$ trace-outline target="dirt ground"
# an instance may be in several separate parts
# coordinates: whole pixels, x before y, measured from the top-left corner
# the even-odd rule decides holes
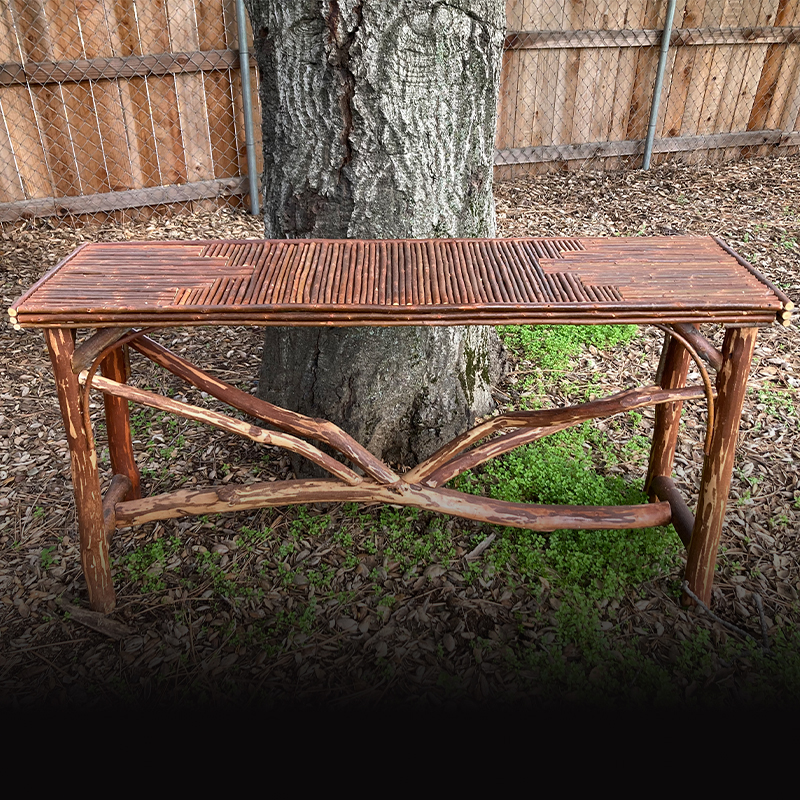
[[[759,643],[792,642],[800,621],[800,515],[798,395],[800,388],[800,344],[797,327],[761,330],[745,406],[712,608],[718,619],[680,606],[677,596],[683,562],[595,611],[609,646],[602,656],[560,639],[556,612],[567,599],[543,580],[534,592],[524,583],[466,569],[483,558],[474,543],[492,535],[489,526],[423,515],[414,522],[421,536],[448,536],[449,558],[423,556],[410,568],[385,554],[392,531],[368,526],[344,507],[289,509],[172,521],[117,532],[112,544],[119,607],[108,619],[89,613],[78,553],[67,449],[42,338],[37,331],[13,331],[3,319],[0,332],[0,706],[21,709],[161,704],[381,706],[391,703],[430,707],[570,703],[615,706],[800,703],[800,659],[747,648],[748,634]],[[667,165],[646,173],[569,172],[502,182],[495,187],[499,235],[719,234],[795,300],[800,301],[800,156],[698,167]],[[8,225],[0,234],[0,295],[4,307],[81,242],[90,240],[259,237],[262,225],[244,213],[203,211],[148,222],[80,227],[40,220]],[[182,484],[287,478],[291,471],[287,457],[154,414],[136,417],[135,442],[147,493]],[[159,340],[224,379],[251,390],[255,386],[262,334],[254,329],[176,330],[160,333]],[[630,345],[604,353],[589,349],[574,360],[572,389],[593,383],[606,393],[651,382],[662,340],[659,331],[645,329]],[[676,479],[694,505],[701,464],[704,415],[700,404],[689,404],[676,461]],[[158,368],[136,361],[137,382],[203,403],[203,399]],[[498,396],[515,400],[532,365],[516,364]],[[641,459],[615,467],[631,481],[641,481],[645,465]],[[96,425],[103,479],[111,477],[101,427]],[[651,668],[663,676],[660,690],[642,680]],[[547,404],[564,404],[563,389],[555,383]],[[628,652],[639,653],[635,674],[624,672]],[[623,425],[617,433],[621,447],[631,431]],[[642,434],[653,417],[644,414]]]

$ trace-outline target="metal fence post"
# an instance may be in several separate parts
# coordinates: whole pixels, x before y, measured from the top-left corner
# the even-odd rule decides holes
[[[661,43],[656,77],[651,104],[650,115],[644,150],[642,169],[649,170],[658,116],[659,107],[667,59],[676,4],[676,0],[669,0]]]
[[[248,170],[248,177],[251,213],[255,215],[259,215],[259,191],[253,130],[249,56],[246,29],[246,15],[243,0],[236,0],[236,10],[240,64],[246,151]]]

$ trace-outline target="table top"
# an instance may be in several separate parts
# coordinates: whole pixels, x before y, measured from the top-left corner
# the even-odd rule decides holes
[[[676,322],[766,323],[790,319],[791,300],[720,240],[712,237],[667,236],[654,237],[390,240],[313,240],[168,241],[87,243],[60,263],[11,306],[8,312],[17,327],[84,327],[218,325],[424,325],[552,323],[566,324]]]

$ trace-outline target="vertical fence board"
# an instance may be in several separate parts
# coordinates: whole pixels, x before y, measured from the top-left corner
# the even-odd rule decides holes
[[[12,108],[17,102],[11,87],[3,87],[0,91],[0,202],[9,202],[26,199],[20,172],[20,165],[14,151],[14,146],[9,134],[9,128],[14,128],[19,115],[17,108]],[[16,41],[9,5],[3,5],[0,9],[0,63],[12,63],[17,60]]]
[[[782,130],[787,131],[792,131],[797,130],[800,123],[800,46],[794,47],[795,61],[794,71],[789,92],[783,114],[778,127]]]
[[[750,45],[752,46],[735,48],[732,54],[717,118],[717,131],[744,131],[751,112],[758,81],[756,65],[762,62],[766,49],[766,45]],[[761,17],[764,8],[776,0],[757,0],[757,2],[745,2],[741,10],[738,22],[739,27],[755,27],[761,24]],[[720,159],[725,161],[737,158],[741,151],[741,147],[732,147],[721,150]]]
[[[707,87],[710,80],[715,47],[710,44],[691,48],[696,51],[681,127],[681,135],[690,136],[699,134],[703,108]],[[720,0],[706,0],[701,18],[698,21],[698,27],[705,28],[714,26],[721,12]],[[695,154],[688,154],[687,159],[690,163],[697,163],[698,159]]]
[[[90,83],[105,162],[106,176],[106,191],[122,191],[137,187],[133,177],[134,156],[129,147],[125,106],[130,106],[130,98],[126,86],[119,80],[103,80]],[[115,6],[106,0],[105,7],[100,8],[82,23],[84,52],[86,58],[119,56],[123,48]],[[93,25],[89,36],[89,21]],[[127,116],[131,117],[130,107]]]
[[[222,0],[223,24],[225,35],[226,47],[233,49],[238,49],[238,29],[236,15],[235,0]],[[250,52],[253,52],[253,38],[249,21],[249,16],[247,15],[246,25],[249,37],[248,41]]]
[[[781,123],[787,115],[787,111],[793,101],[795,76],[798,65],[798,52],[800,44],[795,43],[783,45],[783,56],[768,111],[765,124],[769,129],[781,128]],[[800,24],[800,0],[788,0],[788,2],[780,2],[775,9],[776,24],[796,25]]]
[[[52,179],[54,196],[59,197],[73,196],[80,186],[72,143],[69,134],[69,127],[64,104],[59,85],[34,86],[30,90],[47,160]]]
[[[67,196],[79,193],[80,187],[75,156],[71,141],[66,107],[60,87],[42,86],[31,87],[29,95],[52,182],[52,190],[59,196]],[[55,53],[66,52],[68,57],[80,50],[58,45],[69,41],[68,33],[71,25],[77,31],[77,21],[61,17],[62,11],[54,0],[47,4],[34,0],[17,0],[14,4],[18,39],[25,62],[53,60]],[[55,22],[51,31],[48,25],[47,14],[48,10],[52,12]]]
[[[523,109],[522,120],[522,130],[515,132],[515,138],[527,144],[523,146],[537,146],[543,144],[543,115],[546,102],[546,86],[543,82],[543,69],[546,69],[546,55],[543,51],[535,50],[525,51],[525,56],[520,66],[521,75],[526,77],[525,83],[528,93],[528,107]],[[523,20],[524,29],[533,31],[546,30],[543,23],[542,3],[528,4]]]
[[[133,174],[133,162],[126,133],[126,118],[121,88],[115,81],[101,81],[93,86],[93,92],[105,162],[107,175],[108,191],[120,191],[137,188],[140,181],[135,181]]]
[[[261,174],[263,170],[263,157],[260,118],[260,108],[258,69],[254,65],[250,72],[251,100],[251,108],[253,111],[253,130],[254,146],[256,157],[256,164],[257,174]],[[240,174],[247,174],[246,161],[240,170]],[[242,127],[241,141],[244,142],[244,128]],[[244,146],[241,147],[243,156],[245,152]]]
[[[117,82],[129,164],[131,188],[143,188],[147,185],[155,185],[147,182],[147,163],[154,162],[149,171],[150,176],[158,174],[157,163],[153,141],[152,125],[148,124],[147,119],[142,113],[143,107],[147,108],[146,78],[119,78]],[[112,16],[112,48],[115,55],[121,56],[142,55],[134,0],[115,0],[109,12]]]
[[[204,78],[207,101],[207,113],[211,128],[211,137],[213,164],[213,173],[215,178],[230,177],[243,174],[239,166],[239,157],[233,101],[231,94],[231,72],[223,73],[207,73]]]
[[[510,149],[518,146],[513,136],[515,118],[520,90],[518,85],[520,52],[512,46],[504,50],[501,65],[498,99],[495,145],[496,149]],[[523,0],[507,0],[505,8],[506,16],[506,30],[510,32],[523,30],[522,16],[523,10]]]
[[[7,114],[4,107],[4,95],[0,92],[0,202],[11,202],[25,199],[25,196],[13,148],[6,125]]]
[[[173,76],[147,76],[137,96],[143,103],[139,118],[147,118],[147,125],[152,129],[153,157],[151,167],[155,167],[155,176],[145,184],[151,186],[178,184],[186,181],[186,168],[181,137],[178,103]],[[168,17],[164,0],[136,0],[140,45],[142,54],[158,54],[171,52]]]
[[[600,49],[597,82],[592,113],[592,122],[591,141],[608,141],[613,121],[614,102],[619,60],[620,48],[609,48]],[[597,30],[617,30],[616,9],[620,3],[616,1],[599,4],[595,12],[593,26]]]
[[[681,135],[687,102],[692,79],[697,48],[691,47],[678,48],[673,66],[669,95],[665,103],[666,107],[662,132],[663,137],[677,137]],[[705,0],[688,0],[679,24],[680,28],[695,28],[700,26],[705,9]]]
[[[714,47],[710,46],[697,47],[698,52],[695,59],[681,127],[681,135],[697,135],[700,131],[701,118],[706,91],[706,87],[710,79],[712,63],[714,54]]]
[[[506,149],[518,146],[513,138],[514,122],[518,101],[519,59],[520,51],[509,49],[504,52],[501,69],[496,145],[497,149]]]
[[[63,113],[67,128],[64,134],[69,140],[74,159],[76,178],[68,191],[63,192],[64,196],[88,194],[107,190],[107,177],[96,112],[90,84],[66,82],[59,85],[59,95],[63,103]],[[95,34],[97,19],[95,3],[63,4],[52,0],[45,4],[51,46],[48,58],[56,62],[84,57],[81,39],[90,42]],[[80,26],[82,36],[76,34],[75,28],[63,16],[67,10],[71,10],[75,20]]]
[[[545,84],[546,88],[543,97],[541,126],[542,130],[543,144],[551,145],[555,142],[553,136],[556,123],[556,111],[561,101],[560,91],[561,71],[561,54],[558,50],[552,49],[543,52],[540,56],[540,78]],[[541,26],[543,30],[554,31],[559,31],[563,29],[564,21],[564,7],[562,2],[546,4],[542,12]]]
[[[231,78],[230,71],[204,74],[203,80],[206,102],[206,113],[208,122],[213,176],[217,178],[234,176],[240,174],[237,147],[234,113],[231,91]],[[196,6],[199,44],[200,50],[224,49],[226,45],[226,35],[223,4],[221,0],[196,0]]]
[[[527,3],[523,0],[507,0],[506,5],[506,21],[508,30],[513,31],[524,30],[524,15]]]
[[[246,175],[248,171],[245,142],[244,125],[243,96],[240,70],[237,70],[231,74],[232,84],[232,92],[234,99],[234,117],[237,133],[238,175]],[[255,127],[260,129],[260,125],[255,122]]]
[[[248,175],[245,141],[243,99],[240,70],[236,70],[232,75],[232,89],[235,100],[234,104],[239,158],[239,175]],[[251,97],[251,107],[253,111],[253,124],[254,144],[256,156],[256,174],[260,175],[263,170],[263,155],[261,145],[261,134],[260,117],[258,111],[259,107],[257,69],[251,68],[250,75]]]
[[[50,40],[43,3],[38,0],[13,0],[10,4],[16,25],[18,41],[21,47],[22,55],[25,61],[43,61],[48,59],[50,52]]]
[[[56,191],[46,149],[49,140],[41,136],[39,126],[40,121],[36,118],[33,94],[25,87],[13,86],[2,90],[3,106],[10,141],[15,153],[15,161],[26,200],[56,195]]]
[[[263,163],[260,103],[258,70],[251,58],[250,80],[251,92],[251,101],[254,147],[256,156],[256,166],[258,175],[263,171]],[[245,21],[246,34],[248,38],[250,53],[254,52],[253,43],[253,34],[248,17]],[[244,128],[241,127],[241,150],[243,157],[245,153],[244,144]],[[246,159],[239,174],[247,174]]]
[[[638,48],[636,62],[634,84],[627,128],[627,138],[637,140],[645,138],[648,126],[649,114],[658,59],[658,48],[654,47]],[[654,29],[658,27],[660,4],[653,0],[631,3],[631,10],[637,12],[632,18],[639,29]]]
[[[52,195],[53,189],[50,174],[36,119],[32,96],[25,86],[0,87],[0,109],[2,113],[2,147],[0,153],[3,163],[3,182],[0,202],[10,202]],[[9,3],[0,8],[0,63],[18,63],[23,57],[20,26],[15,22],[14,12],[16,7]],[[40,27],[40,32],[44,39],[44,32]]]
[[[782,44],[770,44],[767,48],[751,112],[747,126],[748,130],[762,130],[766,123],[774,97],[783,62],[786,46]],[[800,4],[800,0],[779,0],[775,14],[774,24],[778,26],[792,25],[795,21]],[[747,148],[742,152],[746,155],[761,155],[767,152],[769,148]]]
[[[558,53],[551,50],[540,52],[538,73],[539,93],[537,100],[539,117],[538,121],[539,127],[539,137],[542,144],[547,145],[552,144],[552,136],[554,124],[554,111],[557,95],[558,65]]]
[[[548,144],[557,144],[562,141],[568,124],[569,103],[570,83],[573,79],[576,71],[578,54],[576,50],[555,50],[548,54],[547,64],[551,72],[552,90],[551,95],[553,106],[550,115],[550,130],[545,132]],[[551,30],[563,30],[570,27],[570,19],[565,3],[558,3],[553,14],[548,19],[547,23]],[[539,168],[546,169],[546,165]]]
[[[206,98],[202,74],[176,74],[175,83],[179,106],[182,137],[186,163],[186,174],[189,183],[213,178],[213,169],[208,119],[206,111]],[[194,52],[200,48],[194,0],[168,0],[170,35],[172,52]]]
[[[587,109],[585,131],[585,141],[590,142],[602,141],[602,130],[604,126],[601,108],[603,104],[605,93],[608,89],[608,74],[602,74],[605,64],[606,48],[589,48],[584,51],[587,56],[585,64],[582,56],[582,69],[589,81],[587,88]],[[586,3],[584,16],[583,29],[596,31],[603,29],[603,11],[606,3],[596,0],[590,0]]]
[[[709,73],[697,128],[697,133],[704,134],[717,132],[718,118],[721,107],[725,108],[731,102],[728,94],[728,104],[723,105],[723,96],[728,75],[732,72],[732,62],[737,50],[737,46],[726,46],[720,45],[713,48]],[[735,27],[738,23],[742,10],[742,0],[727,0],[722,5],[719,15],[716,20],[716,27],[723,28]]]
[[[788,124],[787,113],[793,100],[798,71],[798,62],[800,58],[800,47],[796,45],[788,46],[784,54],[781,71],[778,78],[775,91],[766,122],[766,129],[792,129],[783,127],[784,120]]]
[[[109,191],[108,169],[99,126],[98,110],[95,104],[91,83],[61,84],[70,130],[70,136],[76,157],[76,164],[78,169],[79,185],[72,194],[91,194]],[[85,158],[78,154],[86,154]]]
[[[757,44],[747,48],[747,58],[739,94],[736,105],[732,122],[732,129],[736,131],[746,131],[754,106],[763,63],[767,55],[768,45]],[[762,0],[760,5],[745,9],[743,20],[745,25],[769,25],[774,21],[778,0]]]
[[[535,146],[542,143],[537,124],[538,109],[537,104],[540,87],[538,83],[537,76],[539,61],[539,52],[535,50],[522,50],[520,56],[519,63],[520,85],[524,86],[524,94],[520,96],[515,121],[513,137],[514,141],[525,146]]]
[[[596,75],[599,56],[597,48],[589,47],[579,50],[579,65],[571,117],[571,143],[582,143],[591,141],[591,120],[596,82]],[[591,29],[596,8],[596,0],[584,3],[582,9],[576,8],[573,18],[573,30],[584,30]],[[583,166],[578,163],[571,166]]]
[[[613,96],[613,104],[610,111],[610,122],[608,136],[609,141],[625,141],[632,100],[636,67],[636,48],[618,48],[616,60],[616,71]],[[628,0],[620,0],[610,8],[609,26],[614,30],[629,30],[635,27],[633,20],[628,20]],[[623,158],[615,157],[604,160],[604,168],[610,171],[619,168],[624,162]]]
[[[752,104],[752,95],[747,92],[747,69],[751,48],[741,47],[731,47],[727,71],[723,82],[719,106],[715,121],[715,130],[720,131],[732,131],[737,109],[740,104]],[[740,27],[753,27],[757,25],[761,2],[740,3],[739,15],[736,24]]]

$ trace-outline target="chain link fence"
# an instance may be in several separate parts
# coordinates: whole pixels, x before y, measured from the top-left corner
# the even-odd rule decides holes
[[[245,111],[242,97],[235,0],[93,0],[73,3],[60,0],[1,0],[0,5],[0,221],[54,215],[96,220],[113,216],[140,218],[161,211],[246,203],[248,193],[245,142]],[[251,92],[258,138],[257,81],[252,68]]]
[[[613,169],[641,167],[650,128],[653,165],[671,159],[702,164],[800,146],[800,2],[790,0],[509,0],[495,163],[499,175],[534,174],[555,169]],[[657,113],[650,119],[654,101]]]
[[[0,222],[39,216],[70,216],[76,219],[137,218],[168,210],[248,204],[245,111],[241,85],[235,0],[0,0]],[[506,46],[501,81],[495,161],[497,178],[562,169],[620,169],[641,167],[650,130],[653,165],[672,158],[698,163],[796,149],[800,143],[800,0],[508,0]],[[258,174],[262,168],[256,70],[251,66],[251,99]]]

